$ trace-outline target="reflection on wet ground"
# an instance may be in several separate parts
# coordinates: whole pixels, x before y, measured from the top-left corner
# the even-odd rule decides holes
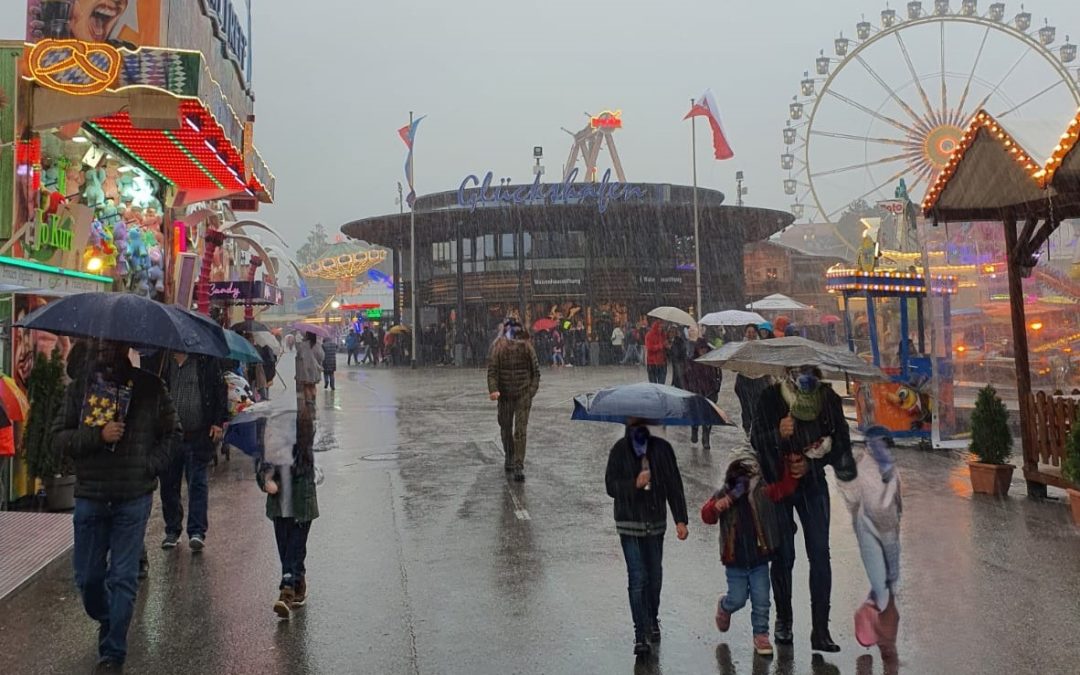
[[[160,551],[161,521],[156,509],[147,538],[152,566],[131,631],[130,672],[231,673],[711,673],[730,674],[882,673],[879,655],[854,643],[851,616],[868,588],[842,499],[832,501],[833,635],[844,651],[813,658],[809,648],[809,604],[801,542],[795,572],[796,644],[767,659],[752,655],[748,608],[735,615],[730,633],[718,634],[712,621],[715,603],[724,586],[715,530],[696,522],[696,509],[714,488],[732,452],[745,446],[741,429],[716,429],[711,453],[689,447],[688,429],[661,430],[676,446],[692,514],[689,541],[667,537],[662,605],[663,645],[655,659],[634,661],[624,566],[602,478],[608,449],[621,432],[617,426],[569,422],[573,394],[645,376],[637,369],[546,370],[529,428],[526,484],[510,484],[503,475],[494,406],[487,398],[482,371],[342,369],[336,393],[320,392],[320,466],[326,477],[319,494],[322,516],[313,527],[309,549],[310,601],[289,624],[278,622],[271,612],[278,572],[272,532],[247,459],[237,454],[214,470],[208,550],[193,557],[184,543],[175,552]],[[1009,499],[1000,502],[971,496],[960,455],[900,449],[897,458],[905,480],[900,639],[902,673],[1073,673],[1080,656],[1074,625],[1080,613],[1080,536],[1069,523],[1066,505],[1028,502],[1018,480]],[[0,673],[85,673],[93,663],[94,627],[83,614],[68,570],[61,565],[0,608]],[[721,406],[739,416],[729,380],[721,396]]]

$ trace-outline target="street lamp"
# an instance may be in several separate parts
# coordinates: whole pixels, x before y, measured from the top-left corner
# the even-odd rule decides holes
[[[333,310],[339,310],[341,306],[341,302],[337,300],[333,300],[330,305]]]
[[[738,170],[735,175],[737,187],[736,194],[736,206],[743,206],[743,196],[748,195],[748,188],[743,186],[744,178],[744,171]]]

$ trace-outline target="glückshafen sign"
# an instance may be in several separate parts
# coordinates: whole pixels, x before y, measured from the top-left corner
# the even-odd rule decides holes
[[[598,209],[602,214],[612,202],[640,201],[647,197],[647,190],[644,186],[611,181],[611,169],[606,170],[598,183],[574,183],[579,171],[574,168],[562,183],[550,184],[541,184],[541,176],[537,175],[532,184],[513,185],[509,179],[501,179],[494,185],[494,173],[489,171],[482,179],[470,174],[464,178],[457,192],[458,207],[467,208],[471,211],[481,207],[512,205],[575,204],[592,201],[596,203]]]

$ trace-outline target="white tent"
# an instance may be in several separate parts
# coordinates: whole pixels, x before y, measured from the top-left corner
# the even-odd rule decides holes
[[[812,309],[811,307],[790,298],[782,294],[773,294],[759,300],[746,305],[746,309],[754,311],[795,311]]]
[[[708,314],[701,318],[700,324],[708,326],[745,326],[749,324],[759,324],[765,321],[763,317],[755,312],[749,312],[741,310],[727,310]]]

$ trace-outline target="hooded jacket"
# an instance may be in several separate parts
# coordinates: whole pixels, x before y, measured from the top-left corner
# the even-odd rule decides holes
[[[648,461],[651,475],[650,490],[636,488],[636,479],[642,468],[642,460],[635,454],[628,430],[625,436],[614,444],[610,451],[605,476],[607,494],[614,499],[614,516],[617,532],[622,535],[637,536],[662,535],[666,532],[667,506],[671,508],[675,523],[687,523],[687,508],[683,484],[672,446],[666,440],[650,435],[645,456]]]
[[[510,339],[503,336],[497,339],[492,347],[489,359],[487,375],[489,393],[499,392],[501,397],[512,399],[533,398],[538,390],[540,379],[540,370],[536,352],[527,338]]]
[[[667,340],[662,330],[660,322],[656,321],[651,326],[645,338],[646,358],[646,365],[653,366],[662,366],[667,365]]]
[[[131,383],[131,399],[125,420],[125,435],[113,446],[107,445],[102,438],[100,427],[85,426],[82,417],[87,378],[76,379],[67,388],[62,409],[55,420],[53,442],[55,449],[73,459],[76,477],[75,497],[98,501],[125,501],[151,493],[157,488],[157,477],[169,465],[182,438],[182,432],[174,406],[161,380],[144,371],[130,367],[118,375],[119,380]]]
[[[685,388],[689,391],[708,397],[716,396],[720,391],[722,384],[722,369],[696,362],[699,356],[698,351],[702,355],[708,351],[708,343],[702,338],[695,343],[694,354],[687,363],[685,377]]]

